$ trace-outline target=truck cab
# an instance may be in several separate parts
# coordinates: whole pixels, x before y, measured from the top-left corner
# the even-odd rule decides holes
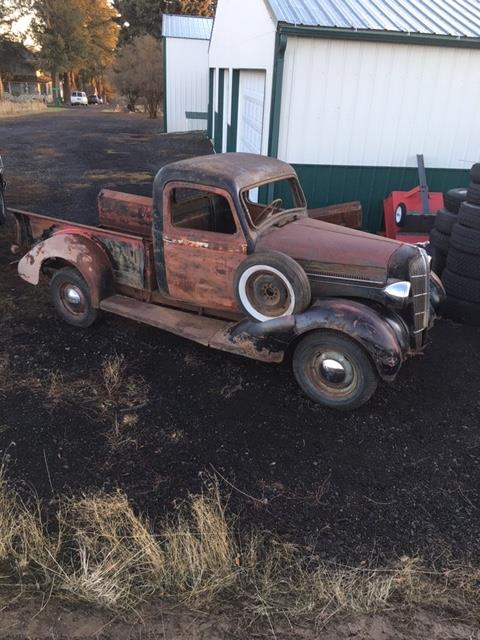
[[[422,248],[310,218],[303,192],[293,167],[281,161],[252,154],[232,153],[193,158],[166,165],[155,177],[152,199],[103,190],[99,196],[99,227],[89,227],[22,211],[12,211],[17,221],[16,252],[25,253],[18,266],[20,276],[35,285],[43,274],[48,276],[56,309],[65,320],[78,327],[91,325],[102,309],[183,335],[202,344],[262,360],[279,362],[292,349],[295,376],[303,390],[315,401],[340,410],[356,408],[371,398],[379,379],[394,380],[405,358],[423,350],[443,295],[442,285],[430,270],[428,257]]]

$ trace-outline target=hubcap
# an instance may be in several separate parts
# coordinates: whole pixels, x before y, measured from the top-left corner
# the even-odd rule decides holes
[[[65,309],[69,313],[76,316],[84,314],[86,309],[86,302],[84,294],[80,288],[73,284],[67,283],[62,286],[60,292],[60,298]]]
[[[398,206],[395,212],[395,218],[397,225],[402,219],[403,211],[402,207]]]
[[[316,384],[321,388],[328,390],[329,394],[334,394],[339,396],[347,394],[355,387],[357,380],[356,373],[352,363],[348,360],[344,354],[334,351],[325,351],[316,354],[313,359],[311,367],[311,371]]]
[[[69,303],[75,305],[79,305],[81,302],[81,296],[79,292],[73,287],[68,287],[65,293],[66,299]]]

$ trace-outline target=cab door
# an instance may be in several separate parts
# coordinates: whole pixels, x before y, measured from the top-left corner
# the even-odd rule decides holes
[[[232,198],[228,192],[212,187],[178,182],[168,184],[164,190],[163,199],[164,220],[163,241],[165,268],[169,294],[172,298],[208,308],[239,309],[234,294],[234,278],[236,269],[247,255],[247,243],[241,228]]]

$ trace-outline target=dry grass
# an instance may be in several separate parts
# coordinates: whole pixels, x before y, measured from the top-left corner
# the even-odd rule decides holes
[[[17,584],[64,596],[73,601],[83,601],[115,611],[132,611],[153,594],[195,606],[212,607],[229,601],[242,605],[242,616],[274,620],[281,616],[293,620],[313,620],[323,624],[335,616],[428,606],[448,608],[454,613],[478,617],[478,587],[480,572],[477,568],[461,566],[427,570],[416,558],[403,558],[390,568],[345,567],[320,563],[293,546],[273,541],[263,536],[254,536],[242,541],[235,534],[234,523],[227,518],[217,483],[213,482],[205,494],[193,497],[179,512],[176,518],[166,522],[156,534],[150,523],[136,513],[122,493],[93,495],[59,501],[54,519],[47,523],[42,514],[42,505],[35,501],[25,503],[6,481],[3,469],[0,474],[0,563],[10,568]]]

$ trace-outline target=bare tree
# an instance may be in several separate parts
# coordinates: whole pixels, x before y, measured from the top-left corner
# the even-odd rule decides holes
[[[137,101],[142,98],[150,118],[156,118],[163,95],[163,74],[162,51],[159,41],[151,35],[144,35],[135,38],[120,49],[113,68],[114,72],[113,79],[119,91],[127,97],[130,109],[134,110]]]

